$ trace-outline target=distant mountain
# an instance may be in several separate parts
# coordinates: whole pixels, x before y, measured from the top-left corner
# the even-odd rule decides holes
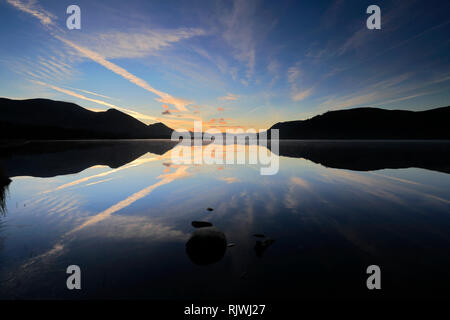
[[[375,108],[358,108],[346,110],[330,111],[307,120],[301,120],[275,123],[270,129],[279,129],[279,135],[280,139],[450,139],[450,107],[444,107],[423,111],[416,111],[390,110]]]
[[[170,138],[173,130],[161,123],[147,125],[132,117],[113,108],[103,112],[93,112],[72,103],[42,99],[16,100],[0,98],[0,139],[93,139],[116,138]]]

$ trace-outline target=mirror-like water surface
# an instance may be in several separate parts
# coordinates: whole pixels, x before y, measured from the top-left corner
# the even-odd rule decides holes
[[[237,298],[282,299],[364,297],[371,294],[366,287],[366,268],[375,263],[382,270],[382,290],[375,294],[380,297],[448,297],[450,282],[450,176],[445,165],[426,162],[427,155],[410,165],[401,163],[406,152],[401,151],[398,160],[390,150],[380,160],[370,156],[371,165],[381,163],[381,168],[364,168],[364,159],[339,150],[344,142],[320,142],[333,147],[330,152],[320,152],[320,160],[310,160],[319,142],[280,142],[279,173],[262,177],[259,165],[194,165],[174,164],[171,159],[174,143],[169,141],[92,142],[64,148],[54,144],[39,145],[34,151],[11,154],[3,161],[4,170],[12,181],[4,190],[5,207],[0,218],[0,297],[9,299],[22,298],[64,298],[233,299]],[[69,291],[66,287],[66,267],[73,264],[80,266],[82,273],[82,290]],[[391,150],[402,150],[391,142],[365,142],[360,145],[375,144],[390,146]],[[448,146],[448,142],[434,143],[438,153]],[[324,165],[342,160],[347,155],[348,165]],[[430,142],[423,142],[430,156]],[[347,149],[353,143],[345,142]]]

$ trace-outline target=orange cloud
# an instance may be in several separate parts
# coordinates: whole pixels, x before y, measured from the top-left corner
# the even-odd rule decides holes
[[[229,93],[225,96],[217,98],[220,100],[223,100],[234,101],[238,99],[238,96],[230,93]]]
[[[212,118],[206,123],[207,125],[212,124],[227,124],[227,123],[224,118]]]

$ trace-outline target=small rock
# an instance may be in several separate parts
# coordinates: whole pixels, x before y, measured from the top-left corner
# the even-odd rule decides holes
[[[209,207],[205,210],[209,211],[213,211],[214,209]]]
[[[275,241],[274,239],[269,239],[271,238],[267,239],[263,241],[263,245],[268,247],[268,246],[272,245]]]
[[[212,223],[204,221],[192,221],[192,223],[191,223],[194,228],[212,227]]]
[[[266,236],[263,234],[254,234],[254,237],[264,238]]]
[[[227,247],[233,247],[237,244],[233,243],[229,243],[228,242]]]
[[[216,228],[214,227],[204,227],[194,231],[186,244],[186,253],[192,262],[197,265],[207,265],[215,263],[222,259],[226,251],[227,240],[225,234]]]
[[[254,249],[258,257],[262,257],[264,253],[275,241],[274,239],[270,239],[270,238],[263,241],[256,241],[256,243]]]

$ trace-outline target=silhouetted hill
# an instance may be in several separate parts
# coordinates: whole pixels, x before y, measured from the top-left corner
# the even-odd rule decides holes
[[[128,115],[115,109],[110,109],[103,112],[93,112],[72,103],[42,99],[16,100],[0,98],[0,137],[6,139],[82,139],[105,138],[170,138],[173,130],[161,123],[147,125]]]
[[[279,129],[279,133],[280,139],[450,139],[450,107],[443,107],[424,111],[418,111],[388,110],[376,108],[359,108],[346,110],[330,111],[307,120],[301,120],[276,123],[270,129]]]

